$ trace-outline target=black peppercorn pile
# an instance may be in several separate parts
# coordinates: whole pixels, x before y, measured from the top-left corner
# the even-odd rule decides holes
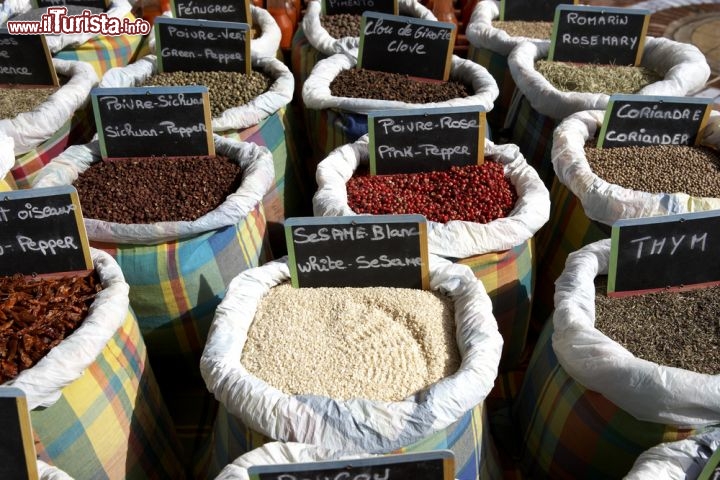
[[[361,15],[350,14],[344,13],[345,14],[325,15],[320,16],[320,24],[328,33],[332,37],[337,39],[345,37],[360,37]]]
[[[595,306],[596,314],[596,327],[606,335],[622,345],[637,357],[663,365],[714,375],[720,374],[720,325],[718,315],[720,311],[720,287],[704,288],[683,292],[663,292],[616,298],[607,297],[607,276],[600,276],[595,278],[596,292]]]
[[[74,184],[78,191],[84,217],[125,224],[136,223],[150,223],[164,221],[191,221],[215,209],[225,201],[226,197],[238,189],[242,181],[241,168],[237,163],[225,157],[156,157],[97,162],[80,175]]]
[[[472,90],[461,83],[455,81],[441,82],[428,82],[415,80],[406,75],[362,69],[352,68],[341,72],[330,84],[331,95],[340,97],[374,99],[394,101],[400,101],[408,103],[431,103],[445,101],[456,98],[464,98],[473,94]]]

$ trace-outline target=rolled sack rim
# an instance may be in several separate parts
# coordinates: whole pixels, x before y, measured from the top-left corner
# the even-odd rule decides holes
[[[0,119],[0,133],[12,138],[14,142],[14,152],[16,156],[27,153],[49,139],[69,121],[75,113],[88,103],[90,98],[90,91],[98,82],[98,77],[93,67],[85,62],[53,58],[52,62],[58,74],[70,77],[66,84],[59,87],[47,100],[31,111],[18,114],[14,119]]]
[[[509,215],[484,224],[460,220],[454,220],[444,223],[427,220],[429,253],[448,258],[464,258],[487,253],[503,251],[519,246],[529,240],[550,219],[550,194],[535,169],[528,164],[517,146],[511,144],[497,145],[485,138],[484,155],[503,164],[505,175],[516,189],[518,196],[516,203]],[[316,177],[318,188],[313,198],[313,207],[315,215],[363,215],[353,211],[347,203],[346,185],[359,165],[369,165],[369,137],[368,133],[346,148],[340,147],[329,154],[318,166]]]
[[[496,28],[492,25],[492,21],[499,19],[500,11],[500,3],[496,0],[481,0],[476,5],[466,29],[466,36],[470,44],[475,47],[489,50],[500,55],[507,57],[513,49],[521,43],[526,42],[542,42],[546,40],[529,37],[519,36],[511,36],[504,30]]]
[[[366,114],[371,111],[385,109],[402,109],[471,106],[479,106],[488,111],[492,109],[494,100],[499,96],[499,90],[497,84],[492,76],[485,68],[469,60],[453,55],[449,80],[468,81],[472,86],[474,94],[468,97],[451,99],[443,102],[433,102],[421,104],[396,101],[343,97],[335,97],[330,90],[330,83],[343,71],[357,66],[357,57],[345,54],[336,54],[318,62],[303,85],[302,96],[306,107],[312,109],[338,109],[361,114]]]
[[[606,181],[593,172],[588,162],[584,147],[585,141],[596,136],[602,126],[605,113],[604,109],[576,113],[564,119],[554,131],[551,157],[554,169],[559,181],[566,187],[580,200],[585,214],[590,219],[610,226],[618,220],[622,219],[686,213],[716,209],[720,209],[720,198],[704,197],[695,197],[682,192],[666,193],[653,193],[629,189]],[[706,137],[720,131],[720,112],[711,112],[710,121],[704,132]],[[720,135],[714,134],[710,143],[706,140],[703,144],[717,150],[720,146]]]
[[[348,452],[385,453],[416,442],[450,425],[472,408],[481,403],[490,391],[497,373],[502,342],[492,310],[492,304],[481,282],[475,278],[470,268],[431,255],[430,268],[431,289],[445,292],[455,299],[456,337],[463,360],[459,370],[402,401],[393,402],[375,401],[357,398],[345,401],[314,395],[288,395],[248,372],[240,362],[243,348],[259,302],[269,289],[291,279],[286,257],[244,271],[231,281],[225,297],[217,308],[200,363],[201,373],[208,389],[228,410],[248,427],[276,440],[308,443]]]
[[[522,42],[513,49],[508,57],[508,66],[519,92],[523,94],[538,113],[559,120],[579,111],[603,109],[607,107],[610,95],[602,93],[578,92],[563,92],[554,87],[549,81],[534,68],[535,61],[548,58],[550,40],[533,42]],[[645,86],[635,93],[641,95],[676,96],[684,96],[705,84],[711,73],[703,54],[694,46],[667,39],[647,36],[640,65],[650,69],[663,76],[663,80]]]
[[[179,240],[237,224],[243,221],[251,211],[257,207],[274,183],[274,170],[272,154],[266,147],[222,137],[214,133],[213,137],[217,155],[224,155],[236,160],[242,169],[242,183],[234,193],[230,194],[220,206],[192,221],[171,221],[142,224],[124,224],[89,218],[83,219],[90,241],[124,244],[135,244],[154,245],[166,242]],[[95,140],[89,144],[72,147],[54,159],[40,171],[33,183],[34,188],[72,184],[77,177],[94,163],[101,161],[99,150],[99,142]]]

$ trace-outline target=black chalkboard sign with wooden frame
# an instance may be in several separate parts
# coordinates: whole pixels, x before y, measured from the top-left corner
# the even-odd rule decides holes
[[[292,283],[294,287],[365,287],[376,286],[425,289],[429,289],[427,232],[427,221],[422,215],[379,215],[375,216],[305,217],[290,218],[284,222]]]
[[[650,14],[648,10],[640,9],[560,5],[556,9],[548,58],[549,61],[557,61],[625,66],[636,66],[640,64],[643,52]]]
[[[76,189],[70,186],[11,191],[0,193],[0,275],[5,276],[20,273],[25,275],[38,274],[55,274],[91,270],[93,266],[90,254],[89,245]]]
[[[105,11],[109,5],[108,4],[109,2],[105,0],[31,0],[35,8],[42,8],[62,6],[76,6],[90,8],[96,8]]]
[[[154,25],[155,33],[158,71],[163,72],[186,71],[227,71],[251,74],[249,25],[242,23],[157,17]]]
[[[249,0],[171,0],[170,3],[174,18],[199,19],[232,22],[245,23],[252,26],[252,19]]]
[[[20,389],[12,387],[0,387],[0,432],[0,477],[4,480],[37,480],[39,476],[37,466],[36,454],[27,402],[24,392]]]
[[[399,4],[398,0],[322,0],[322,13],[325,15],[350,14],[359,15],[366,11],[370,11],[395,15],[399,15]]]
[[[369,150],[370,174],[410,173],[447,170],[454,166],[481,165],[484,161],[485,113],[478,107],[449,107],[445,108],[375,111],[368,114]]]
[[[422,78],[447,81],[449,77],[452,56],[457,30],[455,25],[451,23],[424,20],[411,17],[390,15],[372,12],[365,12],[362,17],[357,68],[401,74]]]
[[[367,458],[279,465],[250,466],[248,472],[250,480],[286,480],[327,479],[339,478],[348,479],[368,479],[372,478],[394,480],[451,480],[455,479],[454,468],[454,456],[452,451],[446,450],[438,450],[428,452],[392,455],[385,455]]]
[[[598,148],[606,148],[628,146],[642,146],[668,144],[673,145],[695,145],[699,143],[701,134],[707,123],[711,110],[712,98],[629,95],[611,95],[608,103],[602,127],[598,135]]]
[[[95,88],[91,90],[91,95],[102,158],[109,159],[148,157],[156,155],[179,156],[215,156],[214,141],[212,135],[209,101],[207,87],[201,86],[177,87]]]
[[[499,19],[502,21],[541,21],[552,22],[554,18],[556,6],[563,4],[578,4],[578,0],[500,0],[500,8]]]
[[[646,218],[619,220],[612,226],[610,260],[608,276],[608,296],[623,296],[663,290],[682,290],[720,284],[720,210]]]
[[[11,35],[6,28],[0,28],[0,85],[49,86],[58,86],[59,82],[44,35]]]

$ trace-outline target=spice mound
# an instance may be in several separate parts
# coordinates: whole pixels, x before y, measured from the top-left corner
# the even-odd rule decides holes
[[[66,337],[76,330],[85,318],[97,292],[101,291],[101,286],[93,271],[89,275],[59,278],[28,278],[18,275],[0,277],[0,384],[15,378],[20,372],[33,366]]]
[[[577,92],[615,94],[631,94],[637,92],[646,86],[662,80],[662,77],[655,72],[645,67],[607,65],[593,64],[585,64],[540,60],[535,63],[536,71],[542,75],[557,89],[564,92]]]
[[[720,374],[720,326],[718,315],[720,311],[720,287],[703,288],[682,292],[662,292],[626,297],[607,298],[607,276],[600,276],[595,278],[596,292],[595,302],[596,328],[638,357],[659,364],[714,375]]]
[[[362,398],[379,401],[399,401],[451,374],[459,367],[460,359],[455,338],[454,305],[451,299],[438,293],[420,290],[377,287],[367,288],[294,288],[286,283],[271,289],[261,302],[255,315],[242,356],[242,363],[249,372],[289,395],[310,394],[327,396],[339,400]]]
[[[338,97],[374,99],[412,103],[430,103],[446,101],[456,98],[464,98],[474,94],[470,88],[457,81],[439,82],[432,82],[416,80],[406,75],[376,71],[359,68],[353,68],[341,71],[332,81],[330,87],[331,94]]]
[[[492,26],[497,29],[503,30],[510,36],[512,36],[542,39],[550,39],[552,35],[553,22],[535,21],[502,21],[496,20],[492,22]]]
[[[236,72],[215,71],[207,72],[197,72],[178,71],[157,73],[145,80],[142,86],[181,86],[202,85],[207,86],[208,90],[212,117],[220,117],[225,110],[246,104],[268,90],[272,82],[270,78],[261,72],[251,71],[249,75]]]
[[[357,213],[382,214],[421,214],[431,221],[444,223],[453,220],[487,223],[507,216],[513,209],[517,200],[517,194],[513,185],[505,178],[503,166],[496,162],[486,160],[483,164],[460,167],[454,166],[449,171],[406,174],[380,175],[354,175],[346,184],[349,207]]]
[[[720,153],[707,147],[675,145],[664,145],[621,147],[597,149],[593,146],[598,142],[594,140],[585,145],[585,152],[588,163],[593,172],[607,182],[638,191],[652,193],[673,193],[680,192],[697,197],[720,198]]]
[[[330,36],[337,39],[347,37],[360,37],[361,15],[342,13],[344,14],[322,15],[319,17],[321,26],[325,29]]]
[[[78,191],[84,217],[125,224],[170,221],[192,221],[216,208],[224,202],[227,197],[238,189],[242,181],[242,170],[236,162],[226,157],[155,157],[95,162],[73,182]]]

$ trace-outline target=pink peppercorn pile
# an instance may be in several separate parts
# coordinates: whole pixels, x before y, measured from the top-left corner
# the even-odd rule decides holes
[[[496,162],[486,160],[484,164],[459,167],[453,167],[447,171],[442,171],[408,174],[378,175],[374,176],[362,175],[353,176],[346,184],[349,207],[357,213],[380,214],[421,214],[431,221],[445,223],[452,220],[458,220],[485,223],[507,216],[514,206],[517,199],[517,194],[513,186],[504,176],[503,166]]]

